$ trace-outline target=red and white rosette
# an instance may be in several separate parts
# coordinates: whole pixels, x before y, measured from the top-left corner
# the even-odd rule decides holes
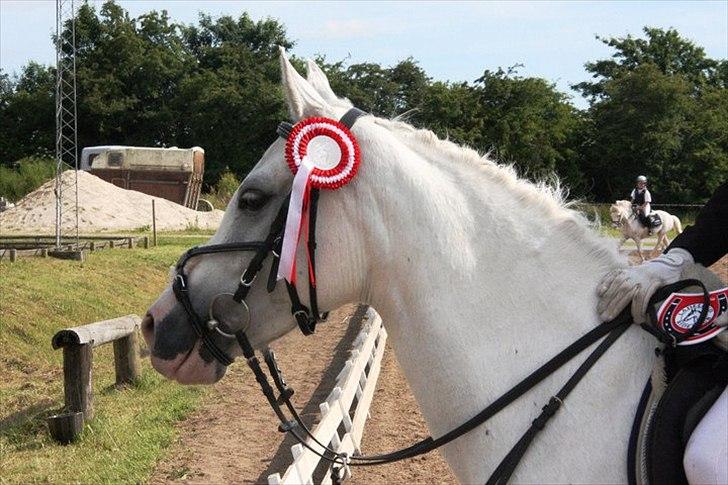
[[[359,147],[355,137],[347,127],[338,121],[322,117],[311,117],[296,123],[288,137],[285,152],[286,160],[294,176],[278,272],[278,279],[285,279],[295,285],[295,257],[301,232],[308,234],[308,213],[311,188],[335,190],[345,185],[356,175],[360,162]]]

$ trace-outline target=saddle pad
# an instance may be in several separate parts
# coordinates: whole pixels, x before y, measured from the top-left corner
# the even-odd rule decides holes
[[[628,448],[629,484],[675,485],[688,483],[682,465],[685,447],[694,429],[728,384],[728,355],[710,342],[706,342],[697,347],[679,348],[674,353],[684,355],[669,355],[667,361],[662,353],[657,358],[637,409]]]
[[[654,213],[649,215],[649,219],[652,226],[653,227],[657,227],[661,225],[662,225],[662,220],[661,218],[658,214]]]

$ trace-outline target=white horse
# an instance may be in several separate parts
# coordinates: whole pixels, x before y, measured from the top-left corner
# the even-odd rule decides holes
[[[364,116],[352,129],[361,146],[362,166],[351,183],[336,191],[321,193],[318,216],[317,284],[320,310],[332,310],[348,302],[365,302],[377,309],[386,324],[394,351],[434,438],[468,420],[529,373],[598,324],[596,286],[605,272],[628,265],[613,243],[596,235],[581,215],[565,206],[557,190],[519,179],[512,169],[402,122]],[[655,338],[633,325],[595,365],[529,449],[511,480],[518,483],[627,483],[627,444],[635,409],[652,365]],[[572,361],[486,423],[440,449],[461,483],[483,483],[586,354]],[[226,368],[205,355],[186,315],[168,288],[151,308],[142,326],[156,370],[183,383],[211,383],[221,378]],[[277,139],[239,187],[211,243],[262,240],[282,200],[290,190],[293,178],[284,160],[284,141]],[[323,72],[310,61],[307,80],[300,76],[282,53],[281,60],[284,90],[293,121],[314,115],[339,119],[352,105],[334,94]],[[197,312],[205,315],[213,295],[234,289],[251,256],[242,252],[200,256],[188,267],[190,295]],[[295,328],[284,285],[267,294],[264,281],[255,281],[247,298],[254,320],[247,334],[258,349]],[[298,281],[307,281],[303,249],[298,254]],[[302,301],[309,299],[305,285],[300,285]],[[232,342],[225,350],[240,356]],[[267,275],[269,260],[261,271]]]
[[[649,230],[639,220],[633,210],[631,202],[627,200],[617,200],[610,208],[610,216],[613,226],[619,228],[622,233],[622,237],[618,247],[620,248],[627,239],[632,239],[636,244],[637,250],[642,262],[645,261],[641,247],[641,240],[649,237]],[[683,230],[681,222],[678,217],[661,210],[655,210],[651,212],[658,215],[662,221],[662,225],[658,227],[657,236],[657,240],[652,255],[653,258],[670,245],[670,241],[667,235],[674,228],[679,235]]]

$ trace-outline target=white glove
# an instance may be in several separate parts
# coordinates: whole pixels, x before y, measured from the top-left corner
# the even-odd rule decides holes
[[[634,323],[645,323],[648,302],[657,289],[668,284],[674,283],[680,279],[682,270],[685,265],[694,263],[692,255],[687,251],[681,248],[675,248],[657,258],[637,266],[614,270],[606,274],[598,286],[597,292],[599,299],[597,310],[601,319],[606,322],[614,319],[631,300],[631,311]]]

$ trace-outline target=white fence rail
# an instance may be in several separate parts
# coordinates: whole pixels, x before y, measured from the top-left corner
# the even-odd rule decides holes
[[[316,439],[338,452],[345,452],[351,455],[359,452],[365,424],[379,374],[387,336],[379,315],[370,307],[364,317],[362,329],[353,343],[351,355],[344,367],[337,377],[335,387],[325,401],[320,404],[321,420],[312,432]],[[293,461],[281,478],[279,473],[269,475],[268,483],[272,485],[303,484],[313,484],[313,475],[319,464],[320,457],[300,444],[291,447]],[[326,485],[331,483],[329,465],[321,483]],[[340,436],[338,430],[343,423],[344,435]],[[320,448],[310,440],[308,441],[316,450]]]

